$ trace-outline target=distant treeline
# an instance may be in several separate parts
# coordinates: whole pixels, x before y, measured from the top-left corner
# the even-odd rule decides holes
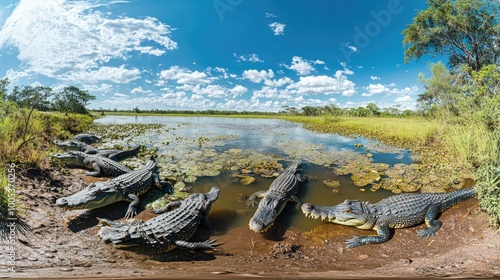
[[[401,117],[422,116],[424,112],[409,110],[400,110],[394,107],[380,109],[375,103],[369,103],[366,107],[348,108],[341,108],[334,104],[323,106],[319,106],[315,107],[311,106],[306,106],[299,109],[295,107],[283,106],[283,110],[276,112],[252,111],[220,110],[163,110],[159,109],[145,110],[140,109],[137,107],[131,110],[105,109],[92,110],[93,112],[105,114],[105,112],[122,113],[126,114],[131,113],[158,114],[165,114],[200,115],[281,115],[304,116],[329,116],[362,117]]]

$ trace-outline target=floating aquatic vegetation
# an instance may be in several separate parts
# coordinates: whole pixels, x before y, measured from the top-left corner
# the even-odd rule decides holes
[[[247,175],[236,175],[237,178],[240,178],[239,182],[244,185],[248,185],[254,182],[255,181],[255,177]]]
[[[353,181],[354,185],[358,186],[359,187],[363,187],[373,183],[380,180],[381,179],[380,174],[375,170],[370,171],[372,172],[359,172],[355,173],[350,177]]]
[[[351,139],[337,138],[333,135],[327,137],[328,141],[336,141],[343,145],[333,145],[321,141],[314,143],[303,141],[289,140],[302,138],[292,138],[289,130],[285,133],[271,125],[228,124],[218,130],[207,130],[206,126],[193,122],[179,123],[174,122],[164,124],[114,124],[108,125],[94,124],[92,132],[102,136],[104,145],[110,148],[114,146],[127,147],[140,144],[145,146],[138,159],[131,159],[123,162],[128,166],[136,168],[143,164],[147,154],[154,153],[158,155],[157,159],[160,178],[169,180],[175,187],[174,195],[161,198],[165,202],[186,195],[183,191],[187,191],[203,177],[213,177],[225,172],[234,174],[241,184],[250,184],[259,176],[268,178],[278,176],[283,169],[282,160],[291,161],[299,157],[310,164],[333,168],[336,174],[350,176],[354,184],[365,190],[375,191],[381,188],[396,192],[401,191],[409,192],[422,189],[426,182],[435,187],[432,178],[417,178],[419,165],[399,165],[391,166],[385,163],[374,163],[370,154],[383,153],[393,153],[394,157],[407,152],[400,149],[383,145],[375,141],[367,141],[361,138]],[[249,139],[239,138],[257,129],[264,134],[273,134],[269,147],[247,147],[243,145]],[[333,190],[338,189],[338,181],[326,180],[322,183],[330,186]],[[243,130],[241,134],[237,129]]]
[[[327,186],[327,187],[334,188],[338,188],[340,185],[340,181],[330,180],[323,180],[323,184]]]

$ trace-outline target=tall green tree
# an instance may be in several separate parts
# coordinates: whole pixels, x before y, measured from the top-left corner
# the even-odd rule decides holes
[[[435,115],[438,109],[443,109],[447,116],[457,115],[459,111],[458,104],[458,100],[462,90],[461,86],[457,83],[453,74],[449,72],[445,65],[441,61],[430,66],[432,74],[430,78],[421,73],[419,75],[419,82],[423,83],[424,87],[424,93],[419,95],[417,101],[421,109],[425,112]]]
[[[6,97],[8,92],[7,87],[10,83],[9,79],[6,77],[2,79],[0,79],[0,101],[6,100],[5,99]]]
[[[412,23],[403,31],[404,37],[403,43],[405,47],[405,63],[428,54],[435,56],[444,55],[449,57],[449,64],[452,69],[465,63],[471,70],[478,71],[484,66],[490,64],[498,64],[500,56],[500,32],[499,19],[500,5],[498,1],[488,0],[427,0],[428,8],[419,12]]]
[[[17,103],[21,107],[32,109],[36,109],[42,111],[46,111],[50,109],[51,105],[49,98],[53,96],[53,91],[51,87],[41,86],[35,86],[37,87],[29,86],[15,86],[11,93],[7,95],[7,100]]]
[[[56,94],[54,105],[56,109],[67,114],[70,113],[75,113],[84,114],[88,113],[87,109],[85,108],[88,104],[88,102],[95,99],[95,96],[91,95],[86,91],[80,89],[74,86],[64,87],[63,91]]]
[[[370,117],[371,115],[372,117],[380,114],[379,110],[380,110],[378,106],[374,103],[370,103],[366,105],[366,109],[368,109],[370,113]]]

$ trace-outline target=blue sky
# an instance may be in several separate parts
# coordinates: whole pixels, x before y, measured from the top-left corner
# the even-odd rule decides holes
[[[64,86],[75,85],[96,96],[89,108],[126,109],[158,109],[280,111],[284,105],[297,107],[335,104],[341,107],[358,107],[373,102],[382,108],[396,106],[402,109],[414,109],[416,100],[423,87],[417,81],[418,72],[427,72],[427,58],[404,65],[403,31],[418,11],[426,8],[425,1],[384,0],[380,1],[354,0],[347,1],[331,0],[300,1],[254,0],[129,0],[27,0],[15,1],[0,1],[0,77],[8,76],[12,85],[39,85],[50,86],[59,92]]]

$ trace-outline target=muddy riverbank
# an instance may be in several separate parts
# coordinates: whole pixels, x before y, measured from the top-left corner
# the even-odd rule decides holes
[[[487,217],[480,210],[475,199],[468,200],[443,213],[439,219],[444,223],[434,239],[419,239],[414,231],[426,226],[422,225],[413,228],[397,230],[390,242],[378,245],[368,245],[352,249],[345,249],[343,243],[351,235],[369,234],[373,232],[326,223],[322,223],[308,231],[288,226],[287,219],[278,219],[274,230],[263,235],[251,232],[246,225],[227,228],[227,220],[235,219],[237,213],[214,210],[209,218],[214,228],[212,232],[200,229],[194,239],[203,240],[209,236],[224,244],[214,252],[194,253],[178,250],[158,255],[148,255],[116,249],[103,243],[96,235],[98,228],[94,217],[122,218],[124,213],[115,210],[126,207],[127,203],[119,203],[93,211],[65,211],[53,205],[56,199],[86,185],[88,179],[81,170],[72,170],[68,173],[53,169],[40,171],[34,170],[19,173],[19,198],[25,203],[28,222],[33,228],[33,237],[21,237],[16,248],[17,258],[16,273],[2,274],[8,277],[51,277],[55,278],[84,277],[103,278],[107,277],[202,278],[212,279],[259,276],[280,278],[406,277],[500,277],[500,237],[487,226]],[[290,204],[285,211],[296,215],[300,214]],[[144,210],[137,218],[148,219],[150,214]]]

